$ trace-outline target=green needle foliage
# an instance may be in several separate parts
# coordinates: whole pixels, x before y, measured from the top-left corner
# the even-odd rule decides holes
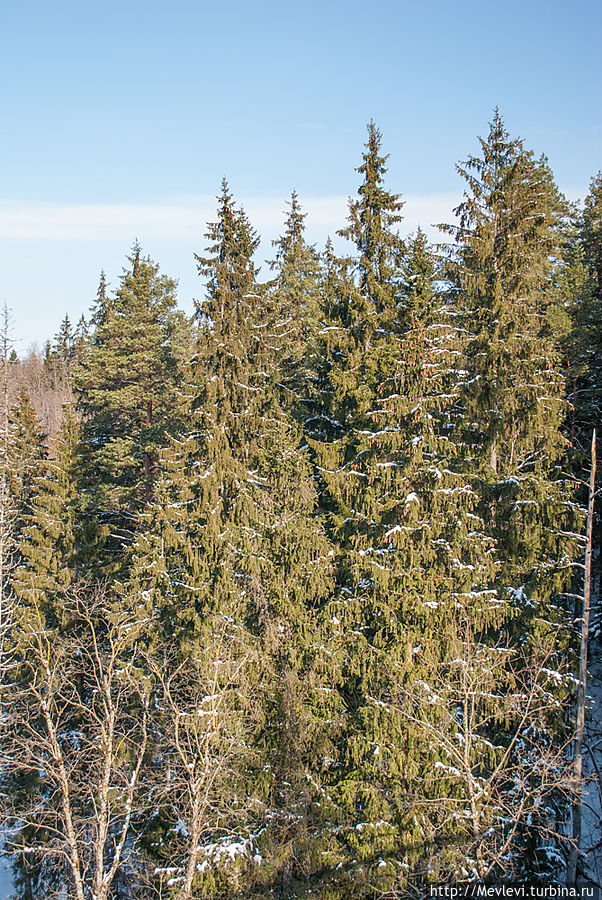
[[[273,342],[273,349],[279,358],[279,373],[281,389],[279,399],[282,405],[294,415],[306,408],[310,398],[311,387],[317,368],[317,336],[321,321],[322,273],[319,254],[315,247],[306,243],[304,222],[305,216],[301,209],[296,192],[292,193],[283,236],[273,242],[276,252],[275,259],[269,263],[276,276],[268,286],[265,312]]]
[[[555,186],[546,159],[536,160],[520,141],[510,139],[497,110],[486,140],[481,138],[481,156],[471,158],[457,168],[467,184],[463,201],[457,211],[461,224],[449,228],[456,240],[451,276],[457,309],[462,314],[465,377],[460,387],[461,416],[457,433],[462,445],[461,466],[474,497],[481,531],[491,539],[492,577],[482,586],[499,612],[495,629],[475,613],[471,624],[487,642],[510,655],[522,648],[524,669],[536,683],[543,660],[561,682],[570,664],[569,610],[561,595],[574,578],[573,562],[579,552],[574,533],[580,526],[573,490],[567,475],[567,441],[562,431],[567,411],[560,344],[564,334],[557,327],[555,276],[561,258],[566,205]],[[537,723],[544,741],[563,745],[563,729],[552,710]],[[492,722],[488,740],[506,747],[515,719],[505,723]],[[506,691],[511,691],[512,679],[509,670]],[[565,686],[559,694],[567,702]],[[506,622],[501,637],[497,629]]]
[[[190,429],[164,452],[155,497],[145,513],[146,528],[134,548],[130,598],[154,620],[155,641],[169,637],[179,644],[181,658],[210,658],[215,652],[216,636],[225,628],[237,650],[240,702],[256,702],[256,719],[237,779],[238,829],[247,835],[261,832],[260,848],[266,863],[254,877],[262,885],[297,882],[321,864],[314,831],[325,815],[320,806],[321,774],[330,764],[338,721],[338,700],[332,689],[334,661],[325,649],[327,629],[323,612],[330,596],[332,552],[315,512],[316,498],[307,448],[303,448],[299,428],[281,409],[277,400],[282,376],[277,364],[286,336],[272,317],[273,306],[256,284],[252,255],[257,242],[243,212],[236,208],[224,182],[216,222],[209,230],[211,256],[200,258],[200,269],[207,279],[207,300],[199,310],[201,322],[197,351],[191,363],[183,402]],[[215,873],[207,876],[216,896],[229,896],[233,885],[215,880]],[[217,821],[206,824],[208,837],[215,838]]]
[[[415,748],[399,706],[399,691],[413,660],[414,637],[407,610],[411,603],[410,559],[402,559],[402,547],[414,556],[406,536],[418,526],[420,500],[411,476],[415,432],[406,436],[403,417],[416,421],[415,398],[424,394],[421,351],[410,352],[420,339],[412,332],[407,339],[407,362],[404,353],[405,329],[421,329],[430,315],[435,267],[421,235],[409,252],[395,232],[402,201],[383,187],[386,157],[381,155],[379,131],[371,124],[360,174],[364,175],[358,200],[350,202],[349,227],[340,233],[354,241],[358,255],[338,261],[329,250],[326,261],[326,322],[321,331],[321,370],[318,374],[319,401],[307,424],[336,552],[338,589],[331,607],[342,669],[341,696],[345,705],[345,738],[333,776],[332,789],[339,805],[341,821],[337,826],[338,846],[329,880],[333,897],[345,896],[353,883],[367,891],[396,884],[400,876],[398,849],[406,844],[405,812],[420,748]],[[421,384],[409,384],[417,377]]]
[[[36,477],[33,498],[21,547],[23,560],[14,577],[14,589],[23,604],[37,610],[45,619],[48,628],[58,627],[62,620],[62,607],[64,596],[77,579],[86,577],[86,560],[94,543],[93,520],[89,517],[88,500],[85,489],[85,474],[80,423],[76,419],[72,410],[67,406],[52,458],[47,460],[43,472]]]
[[[580,300],[576,313],[576,341],[579,352],[578,378],[574,400],[577,411],[577,418],[583,432],[582,445],[588,447],[592,426],[598,428],[598,435],[602,432],[602,238],[602,173],[598,174],[591,182],[576,241],[578,255],[585,275],[583,288],[578,295]]]
[[[14,505],[13,535],[16,542],[21,539],[31,513],[36,489],[36,480],[45,463],[47,454],[44,434],[26,388],[21,388],[18,393],[16,402],[9,412],[9,440],[8,457],[9,489]]]
[[[452,275],[458,304],[468,326],[465,339],[466,377],[461,395],[465,410],[461,431],[467,447],[464,466],[481,498],[482,514],[503,558],[505,582],[547,600],[566,583],[571,546],[559,533],[571,530],[571,495],[562,472],[567,443],[562,430],[567,411],[560,347],[561,334],[556,332],[554,273],[561,255],[562,227],[567,209],[554,184],[546,160],[536,161],[518,140],[510,140],[497,111],[487,140],[481,140],[482,158],[472,157],[459,169],[467,184],[464,201],[458,209],[461,224],[455,229],[457,255]]]
[[[99,489],[98,520],[111,526],[113,552],[119,552],[120,543],[130,540],[136,529],[135,517],[152,495],[157,455],[165,440],[165,432],[174,427],[173,412],[178,371],[173,344],[176,297],[176,283],[160,273],[158,265],[143,255],[140,247],[135,244],[116,293],[109,294],[103,274],[92,316],[93,332],[88,350],[76,373],[75,380],[84,426],[84,437],[89,450],[91,467]]]

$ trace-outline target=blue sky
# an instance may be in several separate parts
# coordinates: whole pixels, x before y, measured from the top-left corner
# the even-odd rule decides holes
[[[309,237],[319,242],[342,225],[346,197],[355,192],[366,123],[372,117],[382,130],[389,160],[389,187],[407,196],[407,229],[447,219],[462,187],[453,165],[477,149],[476,136],[485,133],[494,105],[499,105],[509,130],[537,152],[546,152],[560,187],[572,197],[584,197],[590,177],[602,166],[601,66],[599,48],[602,6],[597,0],[530,0],[434,2],[422,5],[404,0],[382,0],[373,7],[355,0],[295,3],[174,1],[30,2],[3,4],[0,66],[3,86],[0,125],[0,300],[12,307],[19,348],[52,335],[65,312],[76,319],[93,299],[101,267],[115,284],[129,248],[136,237],[167,273],[179,279],[182,307],[203,294],[191,254],[203,250],[205,230],[223,174],[264,238],[261,254],[270,257],[269,241],[278,234],[285,200],[294,187],[307,209]]]

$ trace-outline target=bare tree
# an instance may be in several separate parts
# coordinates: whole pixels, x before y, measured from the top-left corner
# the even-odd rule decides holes
[[[5,303],[3,308],[0,324],[1,383],[0,388],[0,689],[5,685],[10,665],[10,656],[8,639],[13,622],[15,601],[10,586],[10,576],[15,566],[14,557],[14,531],[15,509],[14,502],[11,496],[9,476],[9,451],[10,437],[9,414],[9,361],[12,344],[10,336],[11,324],[9,311]],[[0,694],[0,728],[4,723],[4,708]]]
[[[524,877],[525,850],[530,843],[540,861],[542,873],[549,874],[562,865],[563,821],[558,811],[566,805],[571,786],[570,767],[566,760],[566,744],[562,738],[564,702],[570,688],[570,674],[554,671],[551,661],[555,638],[553,631],[548,635],[548,652],[542,645],[536,663],[532,648],[506,645],[500,641],[496,646],[480,644],[468,629],[452,638],[444,661],[433,667],[429,677],[405,693],[403,713],[427,751],[423,773],[424,789],[409,801],[424,836],[426,867],[440,878]]]
[[[37,607],[20,611],[15,638],[18,677],[9,691],[11,726],[3,735],[2,761],[6,790],[6,820],[14,835],[6,848],[31,860],[33,866],[54,869],[54,887],[46,883],[44,896],[68,896],[83,900],[107,900],[131,846],[132,823],[148,806],[143,776],[148,744],[149,682],[138,672],[136,644],[143,626],[130,611],[110,609],[104,590],[98,588],[93,592],[82,589],[65,598],[66,626],[60,634],[49,632]]]
[[[154,798],[169,836],[159,851],[164,858],[154,871],[162,889],[167,886],[175,900],[191,900],[197,883],[206,875],[212,878],[227,877],[227,869],[249,869],[257,858],[253,824],[258,822],[263,811],[260,801],[248,796],[249,773],[254,763],[254,737],[258,724],[258,692],[252,673],[257,671],[256,656],[243,630],[237,631],[226,616],[214,620],[211,638],[179,663],[173,648],[165,647],[163,655],[147,659],[155,684],[155,705],[153,724],[157,752]]]

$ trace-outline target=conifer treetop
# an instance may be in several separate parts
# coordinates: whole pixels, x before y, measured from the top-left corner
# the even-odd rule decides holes
[[[220,323],[224,323],[237,297],[246,292],[254,282],[257,274],[252,258],[259,244],[257,233],[251,226],[243,209],[236,207],[225,177],[222,181],[222,189],[218,199],[217,221],[209,224],[206,236],[209,241],[208,256],[195,255],[199,274],[207,280],[207,299],[198,311],[199,316],[207,318],[217,327]]]
[[[390,192],[384,188],[384,177],[387,171],[385,164],[389,156],[381,154],[382,134],[372,120],[368,125],[368,137],[362,163],[356,170],[364,178],[358,190],[358,199],[349,201],[349,224],[337,233],[355,243],[359,255],[357,266],[361,292],[370,294],[375,302],[379,304],[379,288],[390,280],[396,265],[397,258],[403,249],[403,243],[394,228],[402,220],[401,211],[404,205],[399,194]]]
[[[596,176],[591,179],[589,193],[585,200],[583,215],[582,239],[586,256],[596,279],[596,288],[598,297],[602,302],[602,172],[598,172]]]

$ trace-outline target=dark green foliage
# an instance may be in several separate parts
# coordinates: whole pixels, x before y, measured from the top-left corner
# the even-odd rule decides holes
[[[481,140],[482,158],[471,157],[457,169],[467,184],[464,201],[457,210],[460,226],[452,229],[457,240],[457,267],[453,270],[459,306],[471,321],[470,337],[466,345],[467,368],[466,413],[469,420],[479,417],[478,429],[469,437],[489,453],[489,464],[494,473],[520,463],[515,454],[531,452],[543,418],[550,435],[557,434],[563,411],[561,401],[563,385],[554,351],[558,335],[551,333],[548,321],[553,266],[559,250],[559,230],[566,210],[545,160],[536,161],[520,142],[510,139],[497,112],[487,140]],[[541,394],[548,395],[545,405]],[[523,451],[515,449],[518,441]]]
[[[461,410],[457,433],[462,446],[459,463],[476,501],[479,529],[490,541],[493,566],[488,582],[482,584],[499,610],[498,622],[506,622],[501,645],[510,653],[524,652],[523,669],[534,682],[543,664],[566,675],[570,662],[569,612],[561,596],[574,577],[573,562],[580,552],[573,533],[581,527],[574,492],[567,474],[567,441],[562,432],[567,410],[560,341],[565,336],[557,306],[557,270],[563,251],[566,205],[555,187],[546,160],[535,160],[519,141],[510,139],[496,111],[487,140],[481,140],[481,157],[471,157],[458,168],[467,185],[458,213],[461,225],[449,229],[457,239],[450,275],[456,304],[462,318],[465,373],[459,391]],[[549,711],[540,721],[540,737],[550,748],[563,746],[563,724]],[[497,633],[482,628],[490,624],[475,615],[472,621],[491,645],[500,639]],[[492,742],[506,747],[509,736],[496,725],[490,732]],[[558,694],[566,704],[569,699],[564,684]],[[550,644],[550,626],[555,636]]]
[[[13,499],[15,515],[13,526],[13,535],[16,542],[20,540],[32,510],[36,480],[45,464],[47,454],[44,435],[27,391],[23,388],[18,392],[16,404],[9,410],[9,430],[8,467],[9,491]]]
[[[592,428],[596,427],[600,435],[602,419],[602,176],[599,172],[592,180],[581,220],[578,224],[576,239],[573,246],[574,261],[570,271],[573,277],[570,285],[575,312],[575,327],[573,337],[575,366],[576,370],[573,380],[574,402],[581,446],[588,448]]]
[[[395,846],[405,842],[404,807],[412,777],[412,754],[406,724],[399,714],[399,689],[408,665],[412,663],[412,627],[404,615],[409,606],[408,584],[391,572],[400,562],[394,535],[415,520],[414,494],[406,471],[407,447],[400,417],[404,374],[403,334],[405,317],[419,316],[431,302],[432,260],[413,258],[428,274],[419,282],[406,270],[415,294],[405,297],[402,268],[405,260],[402,243],[394,231],[401,207],[399,197],[384,190],[385,157],[380,153],[380,134],[371,124],[363,163],[359,170],[363,177],[358,200],[350,203],[349,227],[341,233],[355,242],[356,258],[338,260],[329,252],[326,261],[326,322],[320,334],[321,368],[318,374],[319,401],[307,424],[322,486],[322,502],[329,510],[330,532],[336,544],[337,590],[331,606],[337,651],[342,667],[341,697],[345,705],[345,738],[331,776],[330,791],[340,810],[334,822],[330,883],[344,893],[347,879],[384,886],[395,883],[397,868],[386,863]]]
[[[321,303],[322,275],[319,255],[314,246],[306,244],[304,233],[305,214],[301,210],[297,195],[293,192],[285,225],[285,234],[273,243],[277,250],[275,259],[269,265],[277,274],[268,287],[268,302],[264,313],[269,328],[272,351],[278,362],[278,369],[281,388],[279,395],[280,402],[295,415],[306,408],[309,401],[310,387],[317,370],[317,335],[322,319]]]
[[[151,497],[157,455],[165,440],[165,434],[174,424],[174,407],[178,369],[172,345],[175,319],[175,281],[159,274],[159,267],[135,245],[117,291],[110,296],[103,274],[91,320],[94,328],[88,349],[76,373],[76,387],[83,416],[84,438],[88,448],[90,466],[98,486],[100,520],[110,523],[116,538],[123,540],[135,529],[135,515]]]
[[[589,452],[593,429],[596,428],[598,460],[602,454],[602,185],[602,174],[598,173],[592,180],[582,215],[577,217],[569,248],[569,258],[565,270],[563,287],[573,315],[573,327],[567,341],[569,393],[572,404],[570,435],[577,459],[582,465],[581,477],[586,481],[586,473],[590,463]],[[602,538],[601,523],[599,512],[594,521],[594,549],[593,578],[599,580]],[[595,631],[600,632],[600,609],[596,613]],[[581,499],[586,502],[584,493]]]
[[[230,663],[242,704],[254,702],[257,718],[246,738],[248,745],[235,782],[240,814],[238,835],[262,834],[259,846],[266,863],[255,877],[265,885],[298,879],[321,863],[311,835],[325,814],[319,805],[321,774],[328,766],[338,722],[338,699],[332,688],[334,661],[323,650],[329,632],[324,611],[331,585],[331,551],[315,511],[316,498],[307,450],[302,448],[299,429],[277,403],[282,374],[278,367],[278,343],[284,340],[270,302],[256,284],[252,255],[256,241],[243,212],[235,207],[225,183],[218,206],[218,220],[209,230],[211,256],[199,258],[200,269],[208,281],[207,299],[199,311],[201,323],[197,348],[189,369],[184,414],[190,424],[188,432],[174,441],[161,457],[162,473],[146,515],[148,525],[135,547],[129,597],[154,618],[154,641],[170,640],[179,645],[182,661],[215,655],[217,635],[227,629],[229,648],[238,648]],[[205,825],[205,844],[216,839],[218,822],[211,817]],[[212,884],[218,892],[219,874],[210,870],[198,888]],[[231,884],[221,887],[226,897]]]
[[[355,244],[357,251],[355,262],[359,292],[365,304],[363,308],[368,319],[375,315],[385,318],[393,314],[394,290],[397,270],[403,249],[403,245],[394,228],[402,220],[401,211],[403,204],[399,196],[384,189],[385,164],[387,157],[381,155],[382,135],[372,121],[368,127],[368,138],[362,164],[356,169],[364,179],[358,191],[358,199],[349,203],[349,224],[338,233]]]
[[[581,239],[588,268],[594,279],[594,292],[598,298],[602,298],[602,173],[598,172],[596,176],[590,182],[590,192],[586,198],[583,216]]]
[[[29,513],[21,542],[22,564],[13,577],[14,590],[24,605],[34,606],[45,618],[48,629],[56,626],[61,620],[61,607],[63,599],[77,577],[85,576],[85,561],[95,538],[85,491],[81,429],[71,410],[67,407],[52,459],[47,461],[43,472],[35,477]]]
[[[460,225],[456,230],[456,257],[452,275],[459,309],[466,321],[465,356],[466,376],[462,390],[464,412],[462,433],[468,449],[464,462],[476,491],[482,496],[481,511],[504,563],[503,577],[508,585],[521,586],[544,601],[567,582],[566,560],[576,549],[558,534],[574,525],[568,485],[564,482],[561,468],[567,445],[561,429],[567,413],[559,334],[553,331],[555,298],[554,272],[561,250],[563,220],[567,210],[554,184],[546,160],[535,161],[519,141],[510,140],[497,111],[487,140],[481,140],[482,158],[472,157],[458,169],[467,183],[464,201],[459,208]]]
[[[46,344],[44,360],[44,367],[49,376],[50,385],[53,390],[62,391],[70,390],[74,371],[83,361],[89,339],[87,324],[84,315],[80,317],[77,325],[74,329],[67,314],[61,324],[59,331],[55,336],[53,341]]]

